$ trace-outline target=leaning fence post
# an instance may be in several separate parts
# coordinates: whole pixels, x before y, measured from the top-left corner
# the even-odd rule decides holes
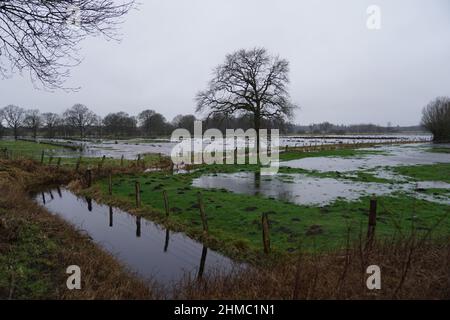
[[[203,225],[203,229],[204,233],[208,233],[208,227],[207,218],[205,212],[203,200],[202,195],[199,191],[198,194],[198,203],[201,217]]]
[[[41,155],[41,164],[45,163],[44,162],[44,158],[45,152],[46,151],[42,150]]]
[[[368,227],[368,231],[367,238],[368,236],[368,241],[372,241],[373,237],[374,237],[376,225],[377,205],[377,201],[375,197],[376,196],[373,196],[370,201],[369,216]]]
[[[269,228],[268,215],[267,213],[263,213],[262,216],[262,225],[263,237],[264,253],[267,254],[270,252],[270,241]]]
[[[164,190],[163,193],[164,203],[166,215],[166,217],[169,217],[169,211],[170,213],[168,198],[166,190]]]
[[[141,204],[140,186],[140,184],[137,180],[135,183],[135,193],[136,203],[136,207],[139,208]]]

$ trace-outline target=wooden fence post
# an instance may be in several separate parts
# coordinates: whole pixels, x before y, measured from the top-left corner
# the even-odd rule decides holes
[[[169,214],[170,212],[168,198],[166,190],[163,191],[164,205],[165,207],[166,217],[169,217]]]
[[[79,170],[79,169],[81,162],[82,156],[80,156],[77,161],[76,164],[76,166],[75,171],[78,172]]]
[[[203,229],[204,233],[208,233],[208,228],[207,217],[205,212],[203,200],[201,192],[198,192],[198,203],[201,217],[203,225]]]
[[[269,228],[268,215],[267,213],[263,213],[262,216],[262,225],[263,237],[264,253],[266,254],[270,253],[270,241]]]
[[[124,154],[123,156],[122,154],[120,164],[122,168],[124,164]]]
[[[103,154],[101,161],[98,165],[98,169],[102,169],[105,161],[106,156],[104,155]]]
[[[367,237],[369,242],[370,241],[371,242],[374,236],[375,232],[376,225],[377,207],[377,199],[373,196],[370,201],[369,215],[368,228],[368,232]]]
[[[109,195],[112,195],[112,174],[110,171],[108,177],[108,181],[109,189],[108,187]]]
[[[135,192],[136,202],[136,206],[138,209],[141,205],[141,200],[140,189],[140,185],[139,181],[136,181],[135,184]]]
[[[44,158],[45,152],[46,151],[42,150],[41,155],[41,164],[45,163],[44,162]]]
[[[92,185],[92,173],[91,169],[87,169],[86,171],[87,185],[89,189]]]

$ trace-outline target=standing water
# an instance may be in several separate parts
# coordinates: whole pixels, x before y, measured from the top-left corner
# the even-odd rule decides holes
[[[182,278],[188,274],[192,277],[198,277],[209,270],[219,270],[226,271],[231,269],[233,261],[218,253],[208,249],[200,243],[193,240],[181,233],[173,233],[150,221],[129,214],[119,209],[99,204],[89,199],[84,199],[76,196],[71,192],[65,189],[57,189],[37,195],[35,198],[38,203],[45,206],[49,211],[63,218],[88,234],[94,241],[127,265],[133,271],[144,278],[157,280],[159,283],[168,285]]]

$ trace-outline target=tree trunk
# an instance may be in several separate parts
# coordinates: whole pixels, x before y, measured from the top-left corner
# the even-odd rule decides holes
[[[15,140],[17,140],[18,136],[18,127],[16,126],[15,125],[13,129],[14,135]]]
[[[260,151],[260,131],[259,133],[260,127],[260,115],[258,112],[254,114],[254,125],[256,133],[257,137],[256,135],[257,153],[257,161],[258,165],[260,163],[260,159],[259,155]]]

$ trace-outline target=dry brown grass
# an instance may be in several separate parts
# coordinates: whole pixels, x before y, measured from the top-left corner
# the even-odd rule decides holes
[[[187,279],[175,289],[175,297],[179,299],[364,299],[450,299],[450,247],[448,239],[440,244],[435,241],[421,241],[412,237],[390,241],[374,243],[371,251],[366,251],[358,245],[347,250],[319,255],[309,254],[276,263],[271,267],[256,267],[238,268],[230,274],[215,272],[205,276],[199,281],[195,279]],[[369,265],[378,265],[381,269],[381,290],[368,290],[365,282],[369,276],[366,272]]]

